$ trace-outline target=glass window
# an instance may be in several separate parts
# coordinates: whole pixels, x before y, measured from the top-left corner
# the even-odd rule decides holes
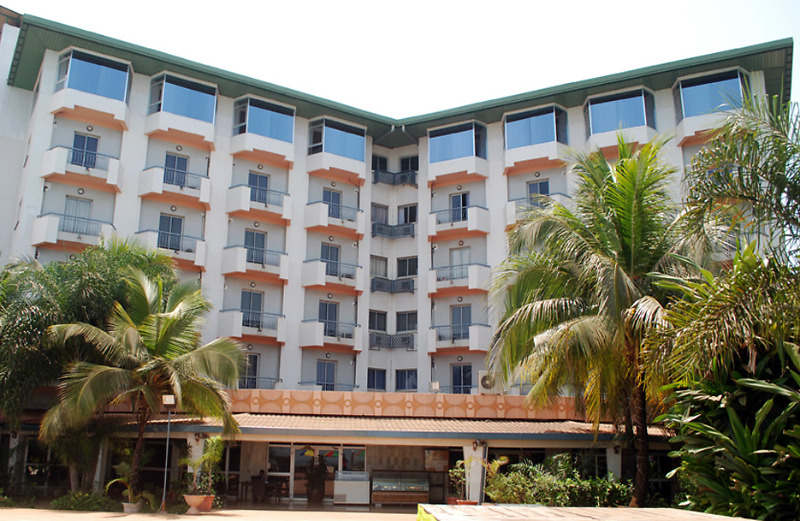
[[[255,389],[259,387],[257,386],[259,354],[246,354],[246,363],[244,373],[240,373],[239,389]]]
[[[294,109],[251,98],[236,101],[234,109],[234,125],[233,134],[235,135],[247,132],[288,142],[293,142]]]
[[[486,158],[486,131],[484,126],[474,123],[469,123],[447,128],[431,131],[429,135],[429,154],[431,163],[439,162],[463,157],[474,156]]]
[[[397,312],[396,319],[396,332],[417,331],[417,311],[408,311],[406,312]]]
[[[342,470],[359,471],[364,471],[366,468],[365,464],[366,456],[366,447],[350,447],[352,448],[345,447],[342,452]],[[383,389],[380,390],[385,390],[385,372],[384,370]]]
[[[323,188],[323,202],[328,205],[328,216],[332,218],[341,218],[342,214],[341,201],[341,192],[335,191],[327,188]]]
[[[466,193],[450,194],[450,204],[451,222],[460,222],[468,220],[469,194],[468,192]]]
[[[271,473],[289,473],[291,470],[291,447],[287,446],[269,445],[268,452],[268,471]]]
[[[398,270],[397,277],[403,277],[416,276],[418,273],[418,261],[417,257],[398,258]]]
[[[117,62],[101,57],[77,51],[72,51],[62,56],[59,62],[56,90],[60,90],[66,87],[125,102],[128,84],[129,68],[127,64]]]
[[[264,299],[264,293],[246,290],[243,290],[241,296],[241,310],[243,314],[242,323],[243,326],[248,327],[261,328],[262,307]]]
[[[372,203],[371,206],[371,218],[373,223],[384,224],[388,224],[388,207],[383,205]]]
[[[319,321],[323,323],[324,327],[324,331],[323,332],[325,336],[336,337],[338,318],[338,303],[335,302],[319,301]]]
[[[367,389],[373,391],[386,391],[386,369],[368,368],[368,376]]]
[[[456,306],[451,307],[451,316],[452,340],[469,339],[469,327],[471,324],[471,304]]]
[[[412,156],[401,158],[401,171],[405,172],[406,171],[419,171],[419,156],[415,155],[416,156]]]
[[[92,201],[87,199],[79,198],[71,196],[66,196],[64,216],[60,219],[59,230],[70,233],[75,233],[81,235],[99,235],[99,233],[94,232],[91,220],[92,212]]]
[[[317,371],[316,384],[321,386],[322,390],[334,390],[335,386],[335,382],[336,362],[331,360],[317,360]]]
[[[383,311],[379,311],[369,310],[369,331],[378,331],[385,332],[387,328],[386,327],[386,323],[387,313]]]
[[[268,235],[264,232],[246,229],[244,240],[246,251],[246,262],[264,265],[266,261],[265,254],[266,250],[267,236]]]
[[[417,204],[410,205],[402,206],[398,208],[398,224],[417,223]]]
[[[269,176],[254,172],[249,172],[248,177],[248,185],[250,188],[250,200],[254,202],[259,202],[264,204],[268,204],[268,195],[270,184],[270,180]]]
[[[165,183],[182,187],[186,186],[188,166],[188,157],[180,156],[166,152],[164,174],[164,181]]]
[[[314,121],[310,124],[309,155],[322,152],[326,152],[364,162],[365,154],[365,130],[326,119]]]
[[[70,160],[71,164],[81,166],[87,168],[93,168],[96,166],[97,150],[99,139],[96,137],[75,133],[74,136],[72,153]]]
[[[388,270],[387,267],[388,264],[387,259],[388,258],[376,256],[370,256],[370,275],[378,277],[387,277]]]
[[[372,155],[372,171],[388,171],[388,159],[385,157],[377,155]]]
[[[679,84],[680,95],[676,99],[678,105],[677,110],[679,118],[688,117],[711,113],[717,110],[727,110],[741,108],[744,76],[739,71],[732,71],[705,77],[682,80]]]
[[[566,144],[566,113],[562,110],[555,107],[548,108],[517,114],[510,115],[506,117],[505,131],[506,135],[506,148],[510,149],[556,141]],[[559,125],[559,119],[563,119],[563,124]]]
[[[589,134],[594,134],[615,131],[621,128],[629,128],[646,125],[655,128],[654,115],[654,104],[652,94],[643,90],[634,91],[590,100],[588,104]]]
[[[182,229],[183,221],[183,217],[161,214],[159,224],[158,247],[177,251],[181,250]]]
[[[472,382],[472,364],[451,364],[452,381],[451,379],[452,387],[452,392],[455,394],[471,394]]]
[[[214,119],[216,103],[216,89],[210,86],[179,78],[168,75],[164,75],[153,79],[151,83],[151,94],[149,114],[162,111],[213,123]]]
[[[415,391],[417,388],[417,369],[404,369],[396,371],[396,391]]]
[[[326,264],[326,275],[335,276],[339,276],[340,269],[339,262],[339,257],[340,249],[337,245],[322,243],[321,248],[321,258]]]

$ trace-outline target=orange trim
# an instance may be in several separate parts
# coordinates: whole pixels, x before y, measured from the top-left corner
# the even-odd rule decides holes
[[[69,171],[64,174],[56,173],[48,174],[43,178],[56,182],[73,186],[84,187],[100,191],[111,193],[120,193],[120,187],[107,183],[105,179],[94,176],[87,173],[69,172]]]
[[[149,193],[140,195],[140,198],[154,201],[178,205],[184,207],[193,208],[205,211],[209,210],[209,204],[201,202],[198,197],[192,196],[185,194],[168,191],[164,191],[160,194],[156,193]]]
[[[505,168],[504,175],[510,176],[527,173],[532,171],[548,169],[559,168],[566,166],[566,162],[559,159],[554,159],[547,157],[541,157],[533,159],[515,162],[513,166]]]
[[[451,347],[447,348],[439,348],[432,352],[427,353],[430,356],[448,356],[453,355],[478,354],[484,354],[488,351],[484,350],[472,350],[468,348],[462,347]]]
[[[488,177],[475,173],[471,173],[467,171],[460,171],[462,172],[451,173],[438,176],[434,179],[428,181],[428,188],[436,188],[472,182],[478,182],[486,180]]]
[[[84,123],[95,125],[114,130],[128,130],[126,122],[115,119],[112,114],[103,112],[88,108],[79,106],[75,106],[75,108],[64,108],[55,110],[53,114],[63,118]]]
[[[264,150],[254,148],[251,150],[244,150],[231,152],[231,156],[238,157],[258,163],[265,163],[282,169],[291,170],[293,167],[293,162],[287,160],[285,156]]]
[[[180,258],[173,257],[176,269],[181,269],[187,271],[202,272],[206,271],[204,267],[198,266],[192,261]]]
[[[610,160],[618,158],[619,154],[619,149],[617,144],[605,147],[598,148],[606,159]],[[636,151],[641,146],[637,140],[633,142],[627,142],[628,145],[632,146],[633,150]]]
[[[282,218],[282,214],[281,214],[267,210],[263,210],[255,208],[251,208],[248,210],[238,210],[228,213],[232,216],[247,219],[252,219],[277,225],[286,226],[290,224],[291,220]]]
[[[252,343],[264,345],[274,347],[279,347],[283,344],[274,339],[276,337],[267,337],[256,335],[250,335],[244,334],[236,340],[238,340],[243,343]]]
[[[445,288],[435,289],[432,293],[428,293],[428,297],[436,296],[438,298],[456,295],[478,295],[488,293],[488,290],[481,289],[477,288],[469,289],[465,282],[465,285],[459,286],[449,286]]]
[[[359,233],[354,229],[328,224],[330,225],[312,226],[307,228],[308,231],[325,234],[333,235],[335,236],[353,240],[361,240],[364,235]]]
[[[468,230],[466,226],[464,227],[439,231],[434,235],[428,235],[428,242],[436,242],[455,239],[481,236],[488,235],[488,232],[477,230]]]
[[[53,250],[57,250],[70,253],[80,253],[91,245],[88,244],[75,242],[73,241],[57,240],[57,243],[42,243],[38,245],[33,245],[40,249]]]
[[[683,147],[704,144],[710,141],[715,137],[716,131],[712,130],[700,130],[689,136],[685,136],[678,144],[679,147]]]
[[[206,141],[201,135],[187,132],[170,128],[168,131],[157,129],[147,135],[154,138],[176,144],[184,145],[211,151],[215,150],[214,143]]]
[[[246,280],[253,280],[273,284],[284,285],[288,284],[288,280],[280,278],[278,274],[274,273],[258,271],[259,270],[248,270],[245,272],[236,272],[222,273],[227,277]]]
[[[321,346],[310,345],[306,346],[299,346],[303,349],[314,351],[328,351],[340,353],[352,354],[356,354],[354,347],[346,344],[326,343]]]
[[[365,182],[365,178],[360,178],[357,173],[348,171],[333,167],[332,168],[309,171],[308,174],[312,176],[339,182],[345,182],[357,186],[363,186]]]
[[[326,292],[331,292],[339,294],[343,294],[347,295],[356,296],[360,295],[363,292],[356,290],[354,286],[350,286],[342,284],[332,283],[327,283],[323,285],[315,285],[303,286],[309,290],[314,290]]]

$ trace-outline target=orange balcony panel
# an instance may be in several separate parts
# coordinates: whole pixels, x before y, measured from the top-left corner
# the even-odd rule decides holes
[[[198,120],[162,111],[148,115],[145,121],[145,134],[151,137],[176,144],[212,151],[215,149],[214,142],[214,135],[215,127],[213,123]]]
[[[128,110],[127,104],[123,101],[107,98],[90,93],[68,88],[63,88],[52,95],[50,106],[50,112],[60,117],[116,130],[129,130],[126,121]]]
[[[294,160],[294,144],[287,142],[246,132],[241,134],[236,135],[231,138],[230,147],[231,155],[259,163],[264,163],[288,170],[293,168]]]

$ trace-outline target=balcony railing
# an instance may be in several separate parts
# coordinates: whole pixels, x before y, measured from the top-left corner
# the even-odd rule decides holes
[[[449,223],[462,222],[467,220],[470,207],[471,208],[481,208],[486,210],[486,208],[474,205],[471,206],[455,207],[444,210],[435,211],[431,213],[436,215],[436,220],[437,224],[445,224]]]
[[[325,273],[326,275],[340,278],[355,279],[357,270],[360,266],[353,264],[332,261],[324,259],[311,259],[304,262],[323,262],[326,264]]]
[[[390,225],[381,223],[372,223],[372,236],[379,236],[389,238],[414,237],[415,233],[415,227],[414,223],[406,223],[394,225]]]
[[[371,280],[371,291],[376,292],[397,293],[414,292],[414,278],[408,277],[410,278],[391,279],[379,277],[373,277]]]
[[[468,278],[469,274],[469,265],[457,265],[445,266],[433,268],[436,272],[436,281],[449,281]]]
[[[466,324],[462,325],[455,325],[433,326],[432,329],[436,330],[437,336],[437,340],[442,341],[453,341],[465,339],[469,339],[470,336],[469,331],[470,324]]]
[[[331,218],[355,222],[358,214],[361,210],[357,208],[337,204],[325,203],[328,207],[328,217]],[[309,202],[308,205],[316,204],[324,201],[315,201],[313,202]]]
[[[59,216],[58,231],[63,232],[89,236],[99,236],[103,225],[111,225],[113,226],[111,222],[94,219],[75,216],[71,215],[55,213],[47,213],[41,215],[55,215]]]
[[[199,189],[203,178],[207,178],[207,176],[177,169],[164,167],[164,175],[163,180],[164,184],[174,185],[182,188]]]
[[[272,205],[282,207],[284,196],[289,195],[286,193],[274,190],[255,187],[243,184],[231,186],[231,188],[235,188],[239,186],[248,186],[250,190],[250,201],[267,205]]]
[[[439,391],[443,393],[460,394],[473,394],[472,390],[477,389],[477,385],[473,385],[463,384],[465,385],[440,386]]]
[[[512,199],[509,202],[515,203],[515,209],[517,214],[522,214],[531,210],[547,207],[550,201],[554,200],[563,204],[564,200],[572,198],[568,195],[560,192],[556,192],[546,195],[534,196]]]
[[[109,170],[109,159],[119,159],[108,155],[67,147],[53,147],[56,148],[65,148],[68,152],[68,163],[72,165],[83,167],[89,169],[95,169],[105,171]]]
[[[256,264],[263,266],[280,266],[281,256],[286,255],[285,252],[271,250],[239,244],[228,246],[224,249],[237,248],[244,248],[246,251],[246,262]]]
[[[392,185],[410,185],[417,186],[417,180],[416,182],[417,171],[409,170],[398,172],[392,172],[384,170],[373,170],[373,183],[382,183]]]
[[[394,335],[378,332],[369,332],[369,344],[370,348],[381,348],[415,350],[414,341],[415,333],[399,333]]]
[[[354,337],[355,329],[358,325],[354,323],[348,323],[317,319],[307,319],[302,322],[319,322],[323,324],[323,335],[329,337],[351,339]]]
[[[246,327],[255,328],[259,330],[277,330],[279,318],[285,317],[284,315],[275,313],[263,312],[259,310],[241,309],[234,309],[225,309],[221,312],[232,311],[240,311],[242,314],[242,326]]]
[[[170,250],[191,253],[195,252],[197,249],[197,242],[205,240],[203,238],[150,229],[142,230],[139,233],[153,232],[158,234],[157,243],[157,247]]]
[[[329,382],[307,381],[300,381],[297,385],[302,387],[309,386],[313,386],[317,385],[321,387],[321,390],[328,391],[351,391],[357,389],[359,386],[355,384],[335,383]]]
[[[240,377],[238,389],[274,389],[277,382],[282,382],[282,379],[269,377],[256,377],[247,376],[243,377]]]

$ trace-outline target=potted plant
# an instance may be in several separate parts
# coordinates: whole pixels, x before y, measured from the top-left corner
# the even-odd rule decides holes
[[[306,485],[307,497],[309,504],[321,504],[323,500],[325,492],[325,482],[327,475],[327,467],[324,455],[320,454],[313,458],[306,470],[306,477],[307,481]]]
[[[448,504],[455,504],[459,501],[465,500],[466,496],[466,468],[464,460],[458,460],[453,468],[449,469],[449,477],[451,488],[451,490],[455,492],[455,496],[448,497]]]
[[[224,441],[219,435],[206,440],[202,454],[195,459],[185,458],[179,462],[193,468],[192,480],[187,491],[184,495],[184,499],[189,507],[187,514],[197,514],[204,511],[210,511],[215,497],[214,485],[219,464],[222,459],[224,451]]]
[[[117,483],[122,484],[125,488],[123,496],[127,501],[122,503],[124,513],[137,513],[141,511],[142,504],[142,500],[146,499],[150,505],[151,509],[156,510],[156,498],[150,491],[142,491],[136,494],[131,485],[133,472],[130,463],[126,462],[121,462],[113,467],[118,477],[108,482],[105,487],[106,495],[111,486]]]

